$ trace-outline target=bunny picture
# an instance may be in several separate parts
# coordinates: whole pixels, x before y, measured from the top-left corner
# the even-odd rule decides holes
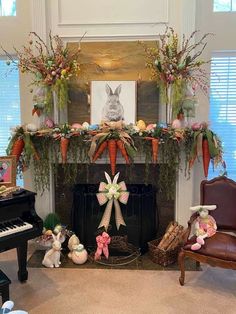
[[[107,95],[107,100],[105,106],[103,107],[102,114],[102,120],[105,121],[117,121],[124,120],[124,109],[121,103],[120,104],[119,96],[121,92],[121,84],[116,87],[114,93],[113,92],[111,88],[107,83],[105,87],[105,88]]]
[[[42,262],[42,266],[43,265],[50,268],[56,267],[56,268],[60,266],[61,262],[60,263],[61,245],[60,238],[61,232],[59,232],[56,237],[53,233],[52,235],[53,239],[52,248],[45,253],[44,258]]]
[[[137,82],[128,80],[124,81],[117,81],[91,81],[90,97],[90,110],[91,108],[90,123],[93,124],[102,124],[108,122],[114,122],[121,121],[127,123],[127,124],[136,122],[136,113],[137,91]]]

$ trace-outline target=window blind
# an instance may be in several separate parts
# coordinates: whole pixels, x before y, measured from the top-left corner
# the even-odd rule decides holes
[[[17,68],[10,70],[8,64],[7,66],[5,60],[0,60],[0,108],[1,112],[0,117],[0,154],[5,156],[8,142],[10,135],[10,128],[14,127],[21,124],[20,113],[20,105],[19,82],[19,73]]]
[[[214,0],[214,4],[213,9],[214,12],[228,12],[235,11],[236,9],[236,0]]]
[[[0,16],[16,16],[16,0],[0,0]]]
[[[210,117],[211,127],[215,133],[219,136],[222,141],[224,154],[224,159],[226,163],[228,176],[236,181],[236,52],[222,52],[220,53],[214,53],[211,64],[210,98]],[[212,177],[216,175],[214,172],[210,171],[209,176]]]

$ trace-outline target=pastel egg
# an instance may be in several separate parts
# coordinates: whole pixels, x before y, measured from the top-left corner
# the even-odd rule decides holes
[[[100,127],[99,126],[98,124],[94,124],[89,126],[89,130],[96,130]]]
[[[146,125],[144,121],[143,120],[139,120],[136,125],[137,125],[137,127],[141,130],[145,130],[146,129]]]
[[[30,132],[36,132],[38,129],[36,125],[32,123],[30,123],[26,125],[26,130]]]
[[[82,125],[82,128],[86,130],[88,130],[90,125],[89,124],[88,122],[84,122]]]
[[[78,123],[73,123],[71,127],[74,129],[81,129],[82,127],[82,125]]]
[[[155,127],[154,124],[149,124],[148,126],[147,124],[146,130],[151,130]]]
[[[46,127],[51,128],[55,127],[54,126],[54,121],[52,119],[48,118],[47,118],[44,123]]]
[[[177,119],[175,119],[172,123],[172,128],[181,128],[181,121]]]

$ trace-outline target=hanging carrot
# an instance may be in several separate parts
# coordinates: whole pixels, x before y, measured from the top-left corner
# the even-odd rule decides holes
[[[69,143],[69,139],[64,137],[61,137],[60,142],[60,147],[61,151],[62,161],[63,164],[66,163],[67,159],[67,152]]]
[[[150,140],[151,140],[152,146],[152,157],[153,163],[155,163],[156,165],[158,156],[158,150],[159,140],[158,138],[150,137],[145,137],[145,139]]]
[[[17,163],[23,150],[25,145],[24,140],[22,138],[18,138],[13,144],[11,152],[11,155],[15,155],[16,157],[16,158]]]
[[[128,155],[123,141],[119,139],[119,141],[118,139],[116,143],[117,145],[117,146],[119,149],[122,155],[126,162],[126,164],[130,164],[129,156]]]
[[[116,163],[117,149],[116,140],[112,139],[111,139],[109,140],[108,141],[108,149],[110,161],[111,169],[113,177],[115,174],[116,167]]]
[[[158,147],[159,143],[159,139],[155,138],[153,138],[152,141],[152,151],[153,163],[157,164],[155,163],[157,163],[158,154],[158,150],[159,146]]]
[[[210,161],[210,156],[208,140],[207,139],[203,139],[202,144],[203,161],[204,174],[207,179],[208,174],[208,170]]]
[[[189,161],[189,171],[193,166],[197,156],[197,152]]]
[[[93,157],[93,162],[95,162],[102,154],[106,148],[108,144],[107,145],[107,141],[103,141],[105,142],[102,142],[96,151]]]

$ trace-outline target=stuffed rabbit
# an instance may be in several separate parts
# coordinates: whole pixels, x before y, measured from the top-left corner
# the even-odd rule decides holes
[[[111,88],[107,83],[106,86],[107,100],[105,106],[103,107],[102,114],[102,119],[104,122],[111,121],[117,121],[124,120],[124,111],[123,107],[120,102],[119,97],[121,90],[121,84],[115,88],[114,94]]]
[[[2,306],[0,309],[0,314],[8,314],[6,313],[12,314],[10,313],[14,314],[12,313],[17,314],[28,314],[28,312],[20,310],[16,310],[12,311],[12,310],[14,306],[14,302],[10,301],[6,301]]]
[[[61,232],[59,232],[56,237],[53,233],[52,235],[53,237],[53,241],[52,248],[48,251],[46,252],[43,260],[42,263],[45,267],[48,267],[53,268],[54,266],[57,267],[61,264],[60,259],[61,244],[60,239]]]

